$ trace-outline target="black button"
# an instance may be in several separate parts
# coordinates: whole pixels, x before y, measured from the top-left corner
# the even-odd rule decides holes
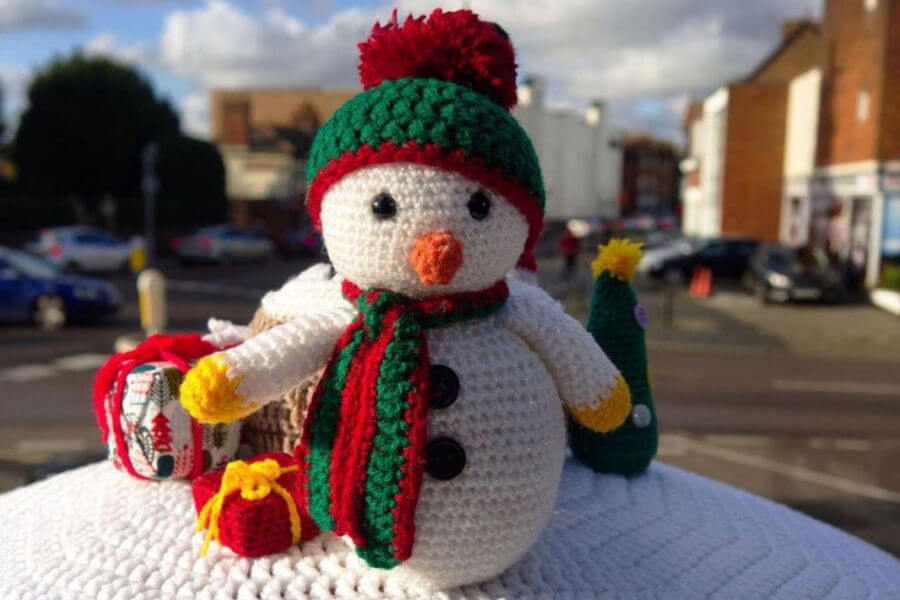
[[[456,400],[458,396],[460,388],[459,380],[457,375],[450,367],[438,364],[430,366],[430,386],[429,390],[430,398],[430,403],[432,408],[445,408],[453,404]]]
[[[439,480],[448,480],[452,479],[461,473],[466,463],[465,451],[457,441],[448,437],[441,437],[429,441],[426,450],[426,464],[425,469],[428,474]]]

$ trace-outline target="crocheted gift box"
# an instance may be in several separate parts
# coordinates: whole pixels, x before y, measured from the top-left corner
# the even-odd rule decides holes
[[[206,506],[221,492],[225,493],[220,513],[209,523],[200,522],[202,526],[211,527],[215,524],[218,530],[217,541],[243,557],[257,557],[285,551],[298,542],[306,541],[318,535],[319,530],[308,514],[301,489],[297,484],[297,470],[283,472],[298,465],[291,455],[277,452],[258,455],[247,462],[247,466],[269,459],[275,460],[282,468],[282,472],[274,482],[290,494],[299,519],[299,539],[295,541],[292,534],[291,508],[286,500],[277,493],[268,493],[259,499],[247,500],[239,487],[229,491],[223,489],[223,481],[227,468],[204,474],[194,480],[192,490],[195,507],[198,515],[202,515]]]
[[[194,335],[154,336],[131,351],[112,356],[98,373],[95,389],[95,407],[98,422],[108,447],[109,458],[115,467],[139,479],[158,480],[193,478],[203,472],[222,467],[236,456],[240,440],[240,423],[208,425],[199,423],[190,417],[178,400],[179,388],[185,371],[192,361],[217,349]]]

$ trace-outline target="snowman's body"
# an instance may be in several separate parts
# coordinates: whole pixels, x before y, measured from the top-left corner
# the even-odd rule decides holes
[[[411,558],[395,570],[397,577],[414,577],[433,587],[445,587],[495,575],[516,562],[534,543],[550,516],[555,502],[565,451],[565,427],[562,406],[551,375],[536,354],[522,340],[504,326],[498,317],[432,331],[427,334],[431,364],[447,366],[458,375],[460,386],[458,397],[449,407],[429,410],[428,439],[448,437],[457,441],[465,452],[466,466],[455,478],[443,482],[425,474],[416,510],[416,536]]]
[[[309,513],[322,530],[346,534],[368,563],[430,588],[464,585],[498,575],[529,550],[553,511],[567,441],[563,405],[580,425],[602,434],[621,426],[632,409],[628,385],[587,331],[541,289],[506,277],[515,266],[534,269],[534,247],[542,227],[545,194],[537,155],[526,133],[509,113],[516,100],[515,54],[505,30],[465,10],[447,13],[437,10],[427,17],[376,25],[368,41],[360,44],[362,92],[339,108],[318,131],[309,156],[307,206],[312,222],[321,230],[336,277],[320,269],[284,287],[286,296],[265,300],[279,315],[306,304],[289,320],[225,352],[205,357],[187,374],[181,388],[181,404],[200,421],[219,422],[241,419],[323,369],[324,375],[308,413],[298,453]]]
[[[434,381],[437,364],[455,378],[453,401],[433,402],[427,413],[424,472],[415,506],[413,542],[409,556],[389,574],[433,589],[459,585],[495,576],[516,562],[536,540],[553,511],[565,452],[564,404],[575,418],[600,432],[619,425],[631,410],[627,388],[616,369],[580,323],[565,314],[556,301],[535,286],[507,278],[509,297],[497,311],[444,326],[425,329],[432,392],[441,386]],[[225,420],[246,414],[273,400],[322,368],[342,334],[357,316],[357,308],[341,296],[342,278],[363,288],[382,288],[412,299],[481,291],[503,278],[513,266],[529,232],[524,218],[504,197],[457,174],[422,165],[394,164],[364,168],[344,176],[326,192],[322,212],[323,233],[337,276],[332,277],[322,267],[284,286],[283,293],[266,301],[291,319],[223,353],[200,362],[182,385],[182,400],[199,419]],[[454,456],[465,455],[442,473],[432,465],[431,442],[449,442]]]

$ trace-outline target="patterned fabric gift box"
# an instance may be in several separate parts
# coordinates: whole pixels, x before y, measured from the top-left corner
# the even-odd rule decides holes
[[[203,472],[223,467],[236,455],[240,439],[240,423],[208,425],[198,423],[184,410],[179,401],[179,390],[183,375],[192,361],[218,349],[195,336],[154,336],[130,352],[114,356],[98,373],[95,391],[95,405],[98,421],[108,446],[110,459],[116,467],[138,478],[153,480],[193,478]]]

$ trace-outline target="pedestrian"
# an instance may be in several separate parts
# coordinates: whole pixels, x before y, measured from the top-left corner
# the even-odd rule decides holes
[[[559,240],[558,247],[560,254],[563,258],[564,262],[561,279],[566,282],[570,282],[574,275],[577,265],[578,254],[580,250],[581,242],[579,238],[572,232],[571,228],[567,225],[563,234]]]

